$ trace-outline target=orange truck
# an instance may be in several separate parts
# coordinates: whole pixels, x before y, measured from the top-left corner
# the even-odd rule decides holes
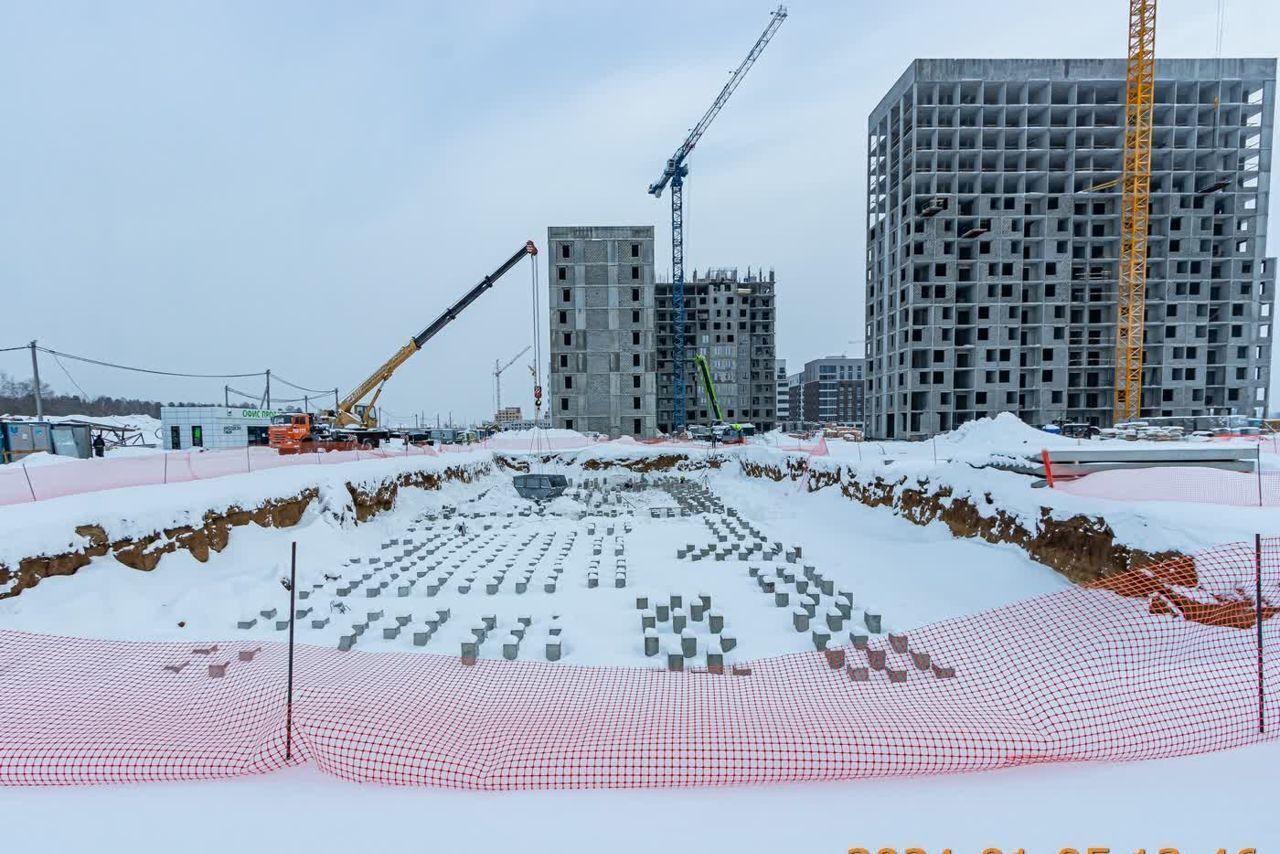
[[[326,451],[355,450],[361,444],[353,438],[331,438],[314,429],[312,417],[309,413],[285,413],[274,416],[268,430],[269,447],[274,448],[281,454],[293,454]]]
[[[432,324],[412,338],[333,409],[322,412],[318,422],[315,415],[306,413],[285,413],[274,417],[268,431],[269,445],[282,454],[288,454],[327,450],[348,450],[366,446],[375,447],[390,436],[390,431],[378,424],[376,403],[385,385],[397,368],[418,351],[500,278],[524,258],[536,256],[538,251],[533,241],[527,241],[519,250],[441,314]]]

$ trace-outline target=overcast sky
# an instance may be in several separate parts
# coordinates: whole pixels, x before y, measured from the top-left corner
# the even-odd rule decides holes
[[[669,270],[669,205],[645,189],[764,27],[771,5],[740,0],[433,2],[0,2],[0,348],[28,342],[117,362],[188,372],[246,372],[268,368],[304,386],[350,388],[530,237],[542,247],[548,225],[656,225],[660,276]],[[687,265],[775,267],[778,279],[778,353],[795,369],[807,358],[862,349],[866,116],[914,57],[1118,57],[1125,53],[1126,0],[885,2],[794,0],[786,23],[693,155],[686,193]],[[492,412],[492,368],[533,341],[528,263],[520,266],[396,374],[383,398],[389,412],[481,418]],[[1163,57],[1214,56],[1217,3],[1209,0],[1161,0],[1156,51]],[[162,399],[222,399],[222,382],[154,378],[66,362],[84,392]],[[1280,48],[1280,2],[1228,0],[1223,55],[1272,57]],[[504,402],[532,406],[528,372],[519,363],[504,378]],[[47,356],[41,374],[61,392],[77,388]],[[29,359],[0,353],[0,370],[26,377]]]

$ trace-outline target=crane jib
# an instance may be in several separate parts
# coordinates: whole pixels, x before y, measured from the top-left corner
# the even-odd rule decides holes
[[[373,405],[377,400],[382,388],[399,366],[453,320],[472,302],[526,255],[537,256],[537,246],[530,240],[493,273],[486,276],[461,299],[447,309],[428,327],[412,339],[350,393],[337,407],[334,417],[335,423],[340,426],[356,424],[364,428],[376,428]],[[374,396],[358,415],[354,413],[356,409],[372,392]]]
[[[500,278],[526,256],[536,254],[536,248],[530,241],[503,264],[493,273],[486,276],[463,297],[447,309],[431,324],[412,339],[419,349],[451,322],[481,294],[493,286],[496,282]]]

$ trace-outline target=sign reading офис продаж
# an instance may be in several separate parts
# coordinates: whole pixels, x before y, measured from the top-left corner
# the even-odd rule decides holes
[[[272,419],[283,411],[268,408],[234,407],[207,405],[203,406],[166,406],[161,408],[162,427],[160,437],[166,450],[237,448],[249,445],[267,445],[269,438],[268,430]]]

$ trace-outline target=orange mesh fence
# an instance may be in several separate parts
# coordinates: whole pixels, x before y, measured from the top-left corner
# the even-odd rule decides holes
[[[455,657],[297,648],[291,757],[348,780],[479,789],[717,785],[968,771],[1051,761],[1148,759],[1229,748],[1276,737],[1280,673],[1280,651],[1280,540],[1265,540],[1259,563],[1253,544],[1238,545],[897,635],[701,672],[481,660],[468,667]],[[0,783],[11,785],[85,784],[224,777],[267,771],[285,766],[285,646],[242,643],[148,643],[83,640],[0,631]]]

